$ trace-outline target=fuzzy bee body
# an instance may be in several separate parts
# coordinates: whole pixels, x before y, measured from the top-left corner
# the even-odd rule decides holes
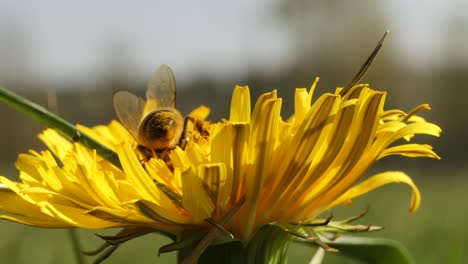
[[[151,77],[146,92],[146,101],[136,96],[129,92],[122,91],[118,92],[114,95],[114,108],[117,115],[120,120],[141,147],[160,152],[169,149],[175,148],[179,143],[184,133],[184,120],[180,112],[175,108],[176,104],[176,92],[175,79],[171,69],[166,65],[161,65]]]
[[[157,149],[174,148],[179,143],[183,130],[183,120],[181,115],[176,109],[158,109],[146,115],[146,116],[142,121],[140,125],[138,135],[140,144],[151,149]]]

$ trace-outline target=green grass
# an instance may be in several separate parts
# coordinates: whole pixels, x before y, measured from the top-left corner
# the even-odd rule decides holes
[[[464,172],[457,176],[454,170],[451,175],[439,175],[424,179],[420,178],[414,179],[421,190],[423,199],[420,209],[414,214],[409,214],[408,209],[410,194],[409,188],[402,185],[391,185],[384,187],[356,200],[352,206],[333,209],[336,220],[360,213],[366,205],[370,205],[370,212],[358,223],[381,225],[385,226],[385,230],[363,235],[383,237],[400,241],[409,249],[416,263],[468,263],[468,233],[468,229],[464,226],[468,215],[468,202],[467,195],[468,177],[464,177]],[[4,221],[0,223],[1,238],[0,243],[0,255],[3,263],[74,263],[69,237],[69,233],[65,230],[38,229]],[[106,263],[175,263],[175,254],[165,254],[157,257],[157,248],[171,242],[157,235],[147,235],[125,244],[112,255]],[[88,250],[94,249],[102,242],[92,233],[109,234],[115,234],[117,230],[77,230],[83,249]],[[314,251],[304,246],[296,246],[290,249],[290,263],[306,263]],[[338,263],[361,263],[340,257],[339,253],[326,255],[324,264]],[[92,258],[87,257],[88,264],[92,262]]]

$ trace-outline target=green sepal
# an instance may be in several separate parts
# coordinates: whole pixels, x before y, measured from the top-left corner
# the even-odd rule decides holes
[[[165,236],[171,239],[176,239],[173,235],[169,233],[161,231],[157,231],[151,228],[139,227],[125,227],[119,231],[116,235],[110,235],[112,236],[94,234],[106,242],[94,250],[85,251],[81,251],[82,254],[90,256],[96,256],[93,262],[95,264],[101,263],[109,257],[123,244],[128,241],[141,236],[151,233],[158,233],[162,236]],[[84,263],[82,260],[79,264],[80,263]]]
[[[160,247],[157,254],[167,253],[175,251],[186,250],[194,248],[206,234],[206,231],[202,231],[189,235],[191,236],[185,236],[180,240]],[[219,233],[216,238],[211,241],[211,246],[221,245],[233,242],[239,241],[231,239],[223,233]]]
[[[246,248],[246,257],[247,255],[246,263],[252,264],[257,263],[267,263],[271,264],[278,263],[286,263],[287,257],[287,253],[289,245],[292,240],[292,236],[279,227],[272,225],[265,225],[260,228],[249,241]]]
[[[268,264],[273,264],[286,263],[288,247],[291,241],[292,236],[277,226],[269,225],[265,225],[258,230],[248,242],[249,243],[244,244],[238,241],[217,245],[212,245],[205,250],[199,259],[199,263],[242,263],[253,264],[257,263]]]

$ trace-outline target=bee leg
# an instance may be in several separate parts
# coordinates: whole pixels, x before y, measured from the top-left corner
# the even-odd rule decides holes
[[[188,129],[187,129],[189,122],[195,123],[195,119],[193,117],[187,116],[184,118],[184,122],[182,135],[179,141],[179,144],[180,148],[185,149],[185,148],[187,144],[190,140]]]
[[[159,156],[156,150],[155,149],[151,149],[151,153],[152,157],[159,157]]]
[[[142,155],[143,157],[143,161],[147,161],[154,157],[154,151],[141,145],[138,145],[137,148]]]
[[[166,149],[164,149],[160,151],[159,158],[164,161],[164,162],[167,166],[173,173],[174,170],[174,166],[173,168],[172,162],[169,155],[170,154],[170,150]]]

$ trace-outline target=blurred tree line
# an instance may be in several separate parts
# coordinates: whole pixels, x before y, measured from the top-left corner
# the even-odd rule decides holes
[[[289,60],[274,75],[261,68],[251,68],[243,80],[215,78],[208,73],[178,83],[177,103],[182,112],[186,113],[200,104],[205,104],[212,108],[211,120],[215,121],[228,116],[230,98],[233,87],[237,84],[250,85],[253,100],[263,92],[278,89],[281,97],[285,98],[283,105],[283,117],[287,118],[293,110],[293,88],[298,87],[310,87],[316,75],[321,77],[317,94],[334,91],[334,87],[346,85],[375,46],[385,30],[391,28],[391,24],[387,22],[384,7],[375,1],[327,1],[283,0],[276,3],[271,17],[272,21],[286,24],[294,41]],[[468,93],[465,87],[468,80],[468,50],[463,44],[468,38],[466,17],[454,15],[452,21],[445,26],[444,51],[437,66],[428,71],[420,71],[399,62],[395,46],[399,39],[390,38],[368,73],[362,81],[370,83],[372,88],[388,91],[387,108],[400,108],[407,111],[422,103],[431,103],[433,110],[423,115],[443,128],[442,139],[429,139],[443,158],[444,164],[448,166],[466,159],[467,155],[464,151],[468,146],[464,138],[468,131],[468,117],[463,107]],[[143,96],[147,81],[136,78],[121,47],[115,42],[109,49],[109,58],[106,70],[99,79],[78,83],[65,83],[58,88],[45,81],[40,81],[30,75],[28,51],[23,43],[28,40],[20,33],[0,30],[0,84],[54,111],[73,123],[81,123],[89,126],[108,123],[114,116],[112,102],[113,92],[127,90]],[[1,128],[0,133],[0,165],[13,168],[12,164],[18,153],[33,149],[44,149],[36,136],[44,127],[4,105],[0,105]]]

